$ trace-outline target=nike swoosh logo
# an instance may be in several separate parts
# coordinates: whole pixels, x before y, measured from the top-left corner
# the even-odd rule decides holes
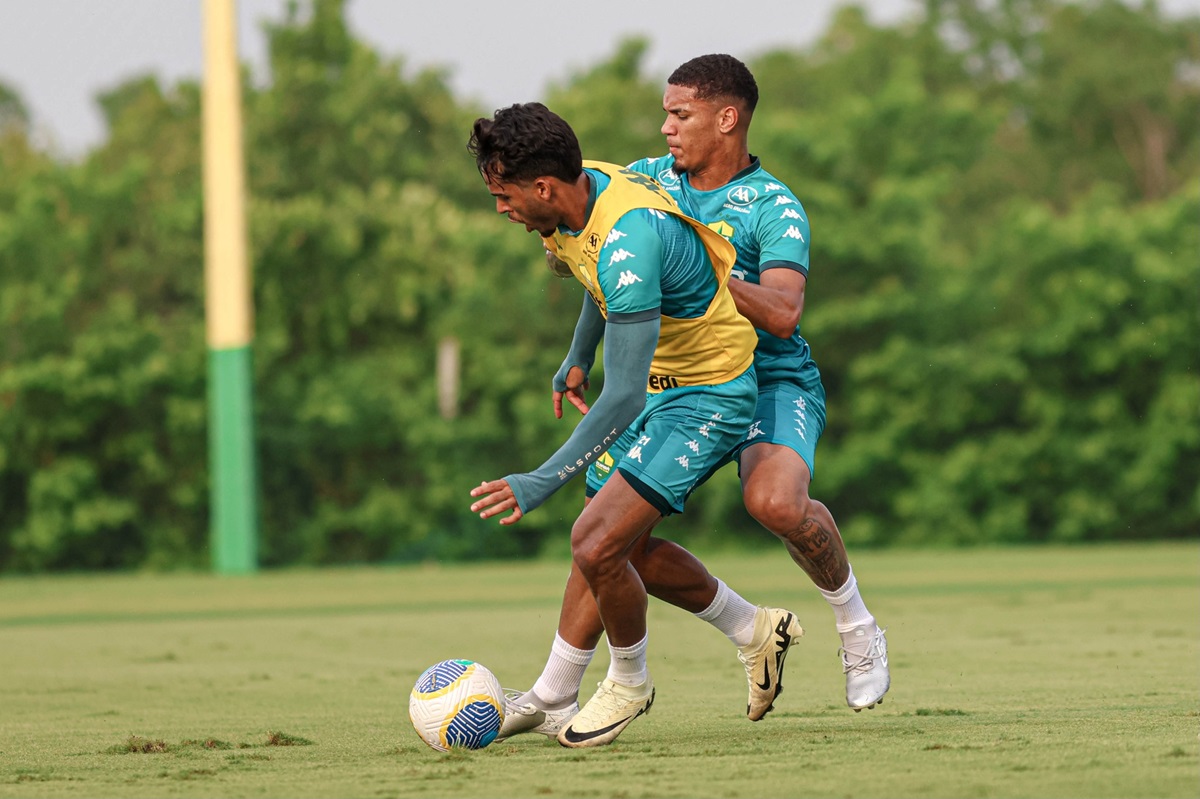
[[[576,732],[573,727],[568,727],[563,736],[569,741],[573,743],[577,743],[593,739],[605,734],[637,717],[642,711],[635,715],[619,721],[603,728],[587,732]]]
[[[765,691],[769,690],[771,686],[771,682],[768,668],[764,663],[764,677],[762,682],[757,684],[761,690]]]
[[[576,732],[573,726],[569,726],[562,734],[570,743],[580,743],[603,735],[617,728],[630,722],[647,711],[653,703],[653,694],[650,700],[645,707],[641,708],[632,716],[626,718],[600,729],[586,732]]]

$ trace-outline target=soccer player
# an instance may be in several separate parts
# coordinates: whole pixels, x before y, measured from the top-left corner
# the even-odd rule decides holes
[[[758,97],[757,83],[742,62],[728,55],[704,55],[684,63],[669,77],[663,103],[667,116],[662,128],[670,154],[638,161],[629,168],[657,179],[684,210],[733,242],[738,254],[730,287],[740,310],[759,331],[755,359],[760,390],[754,422],[731,458],[738,460],[745,505],[753,517],[775,534],[831,606],[842,643],[839,653],[846,680],[846,702],[856,712],[880,703],[890,686],[886,636],[864,603],[834,519],[825,505],[809,496],[816,446],[825,423],[825,395],[819,372],[799,329],[809,264],[809,224],[802,205],[783,183],[766,171],[748,149],[748,129]],[[551,733],[573,709],[570,702],[601,633],[598,617],[583,597],[562,609],[559,628],[546,669],[530,691],[511,696],[502,737],[523,732]],[[703,585],[704,567],[674,543],[649,536],[633,563],[652,594],[685,608],[687,604],[672,597],[671,585],[686,585],[685,569],[697,570],[696,584]],[[555,403],[563,396],[585,414],[589,410],[583,395],[591,362],[577,353],[587,348],[574,344],[556,379]],[[748,715],[754,721],[765,715],[779,689],[779,675],[752,667],[742,652],[750,688]],[[706,586],[687,597],[695,604],[749,604],[711,576]],[[606,457],[588,469],[588,494],[603,485],[612,462]],[[769,666],[769,657],[754,661]]]
[[[662,516],[681,511],[691,487],[744,437],[756,408],[757,386],[753,364],[756,338],[752,325],[738,311],[727,285],[736,256],[731,244],[711,229],[683,214],[656,182],[616,165],[583,161],[577,140],[568,124],[539,103],[512,106],[475,121],[468,146],[500,213],[542,236],[544,245],[568,266],[586,290],[575,338],[595,345],[604,337],[605,388],[561,448],[536,471],[484,482],[473,490],[472,510],[487,518],[507,513],[499,523],[512,525],[613,446],[622,458],[574,523],[571,535],[574,586],[590,593],[588,600],[607,634],[611,658],[608,675],[589,702],[557,733],[558,742],[569,747],[601,746],[612,741],[654,702],[654,685],[647,668],[646,589],[630,562],[630,553]]]

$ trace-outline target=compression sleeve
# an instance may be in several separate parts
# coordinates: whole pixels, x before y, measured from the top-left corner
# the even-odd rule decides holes
[[[570,347],[566,357],[552,381],[553,390],[563,392],[567,390],[566,377],[572,365],[582,368],[586,381],[594,363],[596,349],[604,333],[605,321],[597,305],[588,293],[584,292],[583,304]]]
[[[572,477],[581,472],[612,445],[620,434],[636,419],[646,403],[646,383],[659,335],[660,319],[658,315],[637,321],[623,321],[613,314],[605,327],[604,370],[605,378],[602,392],[562,447],[535,472],[505,476],[523,513],[528,513],[541,504]]]

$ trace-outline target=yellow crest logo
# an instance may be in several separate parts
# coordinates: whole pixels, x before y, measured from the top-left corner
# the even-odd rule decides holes
[[[715,221],[706,225],[727,240],[731,240],[734,235],[735,231],[732,225],[722,220]]]

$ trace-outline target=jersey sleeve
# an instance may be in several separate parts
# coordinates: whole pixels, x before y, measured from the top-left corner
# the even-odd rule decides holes
[[[609,321],[636,321],[658,313],[662,303],[662,285],[664,248],[660,233],[651,223],[648,215],[655,212],[646,209],[636,209],[623,215],[612,228],[599,254],[598,263],[598,279],[606,301]]]
[[[756,234],[760,243],[759,266],[760,274],[770,269],[780,267],[793,269],[807,276],[809,267],[809,249],[810,229],[807,215],[799,201],[788,191],[771,194],[760,203],[756,229]]]

